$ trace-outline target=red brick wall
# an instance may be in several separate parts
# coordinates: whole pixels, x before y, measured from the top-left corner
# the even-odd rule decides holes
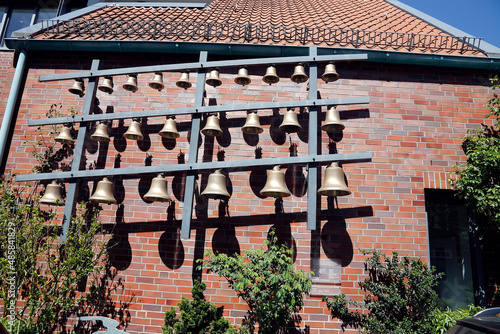
[[[11,84],[14,74],[15,70],[13,67],[13,58],[14,52],[2,51],[0,54],[0,87],[3,87],[0,91],[0,117],[4,118],[3,117],[3,113],[4,113],[7,102]]]
[[[360,299],[358,282],[364,279],[363,256],[358,250],[376,248],[387,253],[397,250],[400,255],[428,257],[424,188],[447,188],[447,179],[453,165],[465,160],[460,143],[467,130],[479,126],[488,110],[484,107],[491,94],[487,72],[401,65],[354,62],[338,64],[339,81],[330,84],[318,83],[322,98],[351,97],[370,97],[369,106],[338,106],[346,130],[331,139],[322,131],[321,153],[373,151],[373,160],[369,162],[343,165],[352,194],[338,199],[338,209],[325,197],[321,197],[321,230],[313,232],[306,230],[307,197],[304,183],[307,173],[304,167],[289,167],[286,171],[288,185],[294,196],[283,200],[283,213],[276,215],[275,200],[257,195],[265,181],[266,170],[230,172],[231,196],[226,214],[216,201],[199,198],[195,201],[191,239],[179,239],[179,230],[182,217],[182,174],[167,176],[174,204],[147,203],[142,199],[154,175],[131,178],[114,178],[117,205],[103,205],[101,220],[109,229],[113,228],[118,246],[111,250],[112,260],[124,282],[124,289],[112,296],[117,302],[130,303],[126,311],[130,313],[127,333],[160,333],[164,312],[179,301],[182,296],[189,297],[193,278],[201,276],[208,286],[206,296],[213,302],[226,307],[225,316],[239,324],[245,313],[245,306],[222,279],[196,270],[195,260],[202,258],[205,250],[245,250],[259,247],[273,225],[282,239],[292,240],[297,252],[296,267],[308,271],[313,267],[317,273],[316,295],[307,297],[302,315],[303,324],[311,327],[310,333],[333,333],[341,326],[330,319],[320,294],[344,292],[353,298]],[[60,103],[63,110],[82,107],[84,99],[67,93],[70,81],[38,83],[39,75],[89,69],[92,54],[38,54],[30,58],[29,71],[7,165],[9,173],[28,173],[36,161],[28,155],[29,147],[24,142],[37,136],[35,129],[25,126],[28,119],[44,117],[51,104]],[[299,156],[307,153],[307,113],[298,116],[305,128],[299,134],[285,135],[277,129],[284,111],[260,110],[259,115],[265,131],[256,139],[245,139],[240,129],[245,119],[245,112],[227,113],[221,123],[225,135],[214,140],[202,136],[198,161],[253,159],[259,150],[264,157],[290,156],[290,147],[295,146]],[[135,142],[121,138],[131,120],[122,125],[114,121],[109,145],[99,145],[89,140],[85,165],[100,168],[143,166],[150,155],[152,165],[177,164],[180,155],[187,161],[189,148],[188,133],[190,126],[189,117],[179,116],[177,120],[181,136],[176,142],[163,140],[158,134],[164,118],[149,118],[143,129],[145,141]],[[306,99],[308,94],[305,84],[294,84],[288,79],[294,69],[292,65],[277,68],[282,80],[276,85],[269,86],[262,83],[263,67],[248,68],[253,82],[246,88],[233,83],[237,68],[222,72],[223,85],[216,89],[207,86],[207,97],[218,104],[225,104]],[[101,111],[113,112],[184,107],[193,105],[195,89],[182,90],[174,85],[179,74],[163,73],[167,88],[159,93],[146,86],[152,75],[139,75],[139,92],[131,93],[121,89],[126,76],[114,77],[115,91],[111,96],[98,91]],[[140,56],[136,55],[120,56],[104,55],[103,68],[135,66],[178,61],[181,57]],[[82,190],[81,197],[89,196],[96,183],[90,180]],[[198,181],[199,188],[204,189],[209,174],[203,172]],[[182,57],[182,61],[195,61],[197,58]]]

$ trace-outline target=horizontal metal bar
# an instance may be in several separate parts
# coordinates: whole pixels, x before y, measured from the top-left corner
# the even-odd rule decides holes
[[[89,122],[107,120],[130,119],[134,118],[151,117],[200,113],[225,112],[249,110],[284,108],[295,108],[316,106],[337,105],[344,105],[367,104],[370,102],[369,97],[357,97],[355,98],[319,99],[309,100],[270,102],[262,102],[246,104],[242,104],[220,105],[183,108],[151,110],[105,114],[85,115],[87,116],[78,115],[70,117],[66,117],[39,119],[33,119],[28,121],[28,126],[37,126],[58,124],[71,123]]]
[[[285,165],[306,165],[313,162],[320,163],[338,161],[336,162],[352,163],[365,161],[369,161],[372,157],[372,152],[360,152],[356,153],[317,155],[299,156],[276,158],[272,158],[245,160],[223,161],[196,163],[178,164],[155,166],[148,166],[91,170],[45,173],[36,174],[16,175],[16,181],[20,182],[44,180],[85,178],[95,178],[109,176],[135,175],[159,173],[167,173],[189,171],[196,171],[222,169],[229,170],[246,170],[264,166]]]
[[[214,61],[173,64],[133,67],[92,71],[85,71],[60,74],[53,74],[40,76],[39,81],[42,82],[73,79],[82,78],[123,75],[156,72],[178,71],[187,70],[196,70],[200,68],[233,67],[248,65],[262,65],[277,64],[296,63],[301,62],[305,63],[312,62],[321,62],[334,61],[338,62],[345,61],[359,61],[368,59],[367,54],[354,54],[350,55],[326,55],[313,57],[311,56],[287,57],[260,58],[254,59]]]

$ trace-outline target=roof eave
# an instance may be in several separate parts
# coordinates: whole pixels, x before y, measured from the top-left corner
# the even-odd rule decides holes
[[[10,38],[5,40],[5,44],[11,49],[39,50],[81,52],[106,52],[131,53],[135,52],[148,53],[191,54],[197,54],[201,51],[207,51],[211,54],[235,56],[260,57],[302,56],[308,54],[308,46],[276,45],[233,43],[161,41],[115,41],[103,40],[97,41],[75,40],[53,40],[19,39]],[[476,69],[494,71],[500,71],[500,56],[494,57],[481,57],[450,55],[433,54],[393,51],[347,48],[318,47],[318,54],[322,55],[335,54],[352,54],[361,53],[368,54],[368,61],[399,64]]]

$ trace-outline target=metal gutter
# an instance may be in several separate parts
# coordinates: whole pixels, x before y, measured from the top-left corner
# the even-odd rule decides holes
[[[384,0],[401,9],[405,11],[414,16],[418,17],[423,20],[432,25],[449,34],[453,36],[462,37],[475,37],[470,34],[460,30],[441,21],[412,7],[397,0]],[[490,55],[500,57],[500,48],[486,42],[481,41],[480,49],[484,51]]]
[[[75,40],[54,40],[20,39],[9,38],[5,40],[5,44],[11,49],[21,49],[43,51],[96,52],[131,53],[138,52],[142,53],[197,54],[201,51],[208,51],[210,55],[224,55],[238,57],[265,57],[304,56],[308,55],[309,46],[271,45],[201,42],[138,41],[115,41],[101,40],[97,41]],[[318,55],[368,54],[368,62],[441,67],[448,67],[494,71],[500,71],[500,57],[480,57],[418,53],[348,48],[318,47]]]
[[[18,99],[20,88],[23,83],[23,77],[25,70],[26,63],[28,53],[27,50],[20,50],[18,59],[11,87],[0,130],[0,160],[2,168],[7,158],[6,150],[9,139],[9,133],[13,119],[15,115],[15,110],[16,102]],[[3,169],[2,171],[0,174],[3,174]]]

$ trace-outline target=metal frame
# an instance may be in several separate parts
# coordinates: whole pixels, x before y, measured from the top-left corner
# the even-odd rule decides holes
[[[27,123],[31,126],[80,122],[71,171],[23,175],[16,175],[16,181],[25,181],[65,179],[69,181],[60,242],[64,244],[69,229],[70,219],[75,207],[76,193],[80,179],[108,176],[138,175],[156,173],[187,172],[184,196],[184,206],[181,229],[181,238],[190,238],[190,232],[196,176],[199,171],[212,169],[245,170],[266,166],[299,164],[308,166],[308,199],[307,228],[314,231],[317,226],[317,186],[318,170],[321,164],[334,161],[354,162],[369,161],[372,157],[371,152],[365,152],[345,154],[319,154],[318,139],[318,113],[321,106],[334,105],[369,104],[369,98],[317,99],[317,62],[367,60],[367,55],[317,56],[317,46],[309,46],[309,56],[299,57],[268,58],[228,61],[207,61],[208,53],[204,51],[200,52],[199,62],[182,64],[127,68],[108,70],[99,70],[99,60],[94,60],[90,71],[41,76],[39,81],[50,81],[67,80],[84,77],[89,78],[83,109],[80,116],[32,120]],[[202,114],[212,112],[268,109],[289,107],[309,107],[308,155],[291,157],[228,161],[198,162],[198,146]],[[91,170],[80,170],[85,144],[85,138],[90,121],[173,115],[192,114],[190,144],[188,162],[184,164]],[[309,63],[309,99],[300,101],[274,102],[213,106],[203,106],[205,78],[208,69],[216,67],[234,67],[246,65],[282,64],[300,62]],[[197,81],[194,106],[190,108],[168,109],[137,112],[91,115],[95,101],[95,96],[99,77],[138,73],[186,70],[197,70]]]
[[[291,43],[298,41],[302,44],[313,43],[317,45],[324,43],[328,45],[352,46],[356,48],[360,46],[377,46],[385,48],[395,48],[404,47],[410,50],[418,48],[440,50],[479,51],[482,38],[478,38],[469,36],[459,37],[447,35],[435,35],[363,30],[341,29],[317,27],[268,25],[212,22],[158,21],[144,20],[140,21],[118,20],[87,20],[75,19],[73,20],[47,20],[42,22],[42,31],[37,34],[51,35],[56,34],[75,35],[97,35],[102,36],[106,39],[117,39],[125,36],[129,38],[146,35],[150,36],[155,40],[224,40],[228,39],[234,41],[238,40],[277,43],[284,41]]]

